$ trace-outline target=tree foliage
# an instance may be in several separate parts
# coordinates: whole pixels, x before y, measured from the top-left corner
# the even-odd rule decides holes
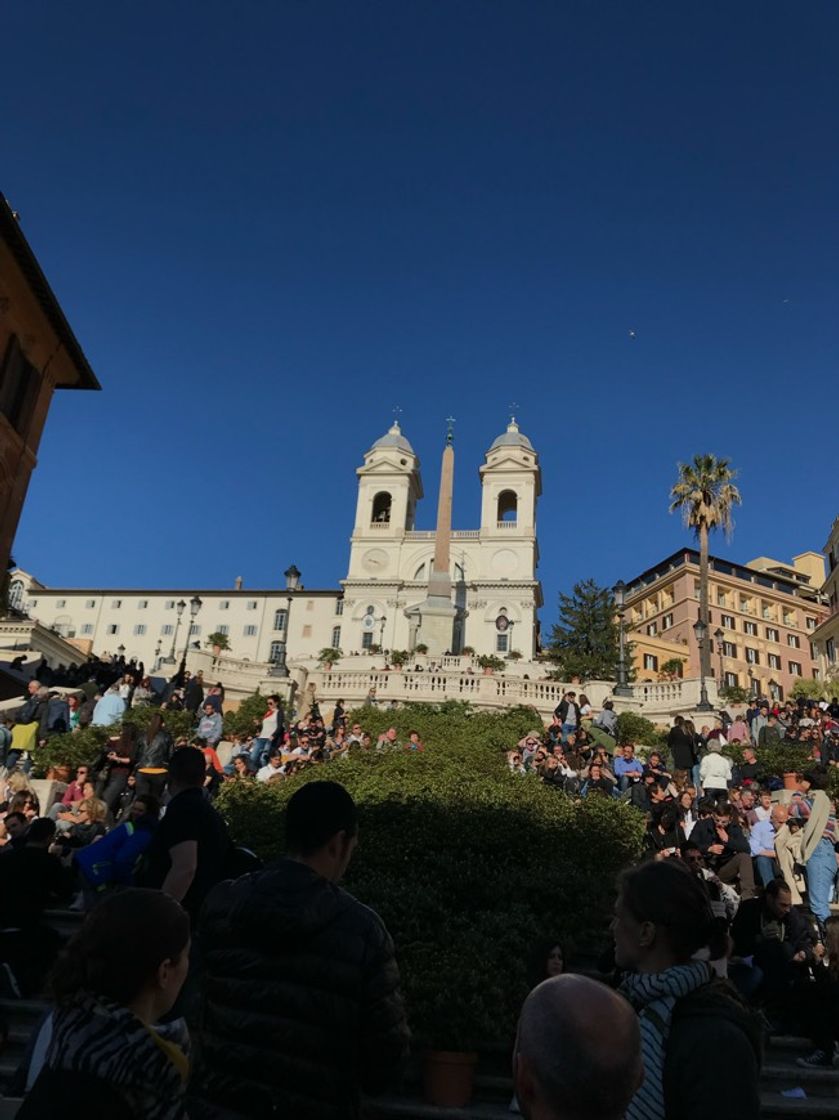
[[[800,678],[794,682],[791,691],[791,695],[796,698],[801,697],[818,700],[827,698],[828,692],[828,683],[819,680]]]
[[[571,595],[559,593],[559,620],[552,628],[549,644],[549,655],[557,664],[560,675],[567,679],[575,675],[583,679],[616,680],[619,657],[619,629],[614,598],[610,589],[598,586],[594,580],[590,579],[576,584]],[[627,652],[627,664],[631,660]]]

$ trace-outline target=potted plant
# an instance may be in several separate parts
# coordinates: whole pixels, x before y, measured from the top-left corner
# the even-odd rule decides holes
[[[523,655],[520,650],[512,649],[507,655],[507,659],[511,661],[516,661],[521,660]]]
[[[682,678],[683,673],[684,659],[677,657],[666,660],[661,666],[659,672],[659,679],[663,681],[673,681]]]
[[[410,658],[410,653],[406,650],[392,650],[390,653],[390,662],[392,666],[398,669],[402,668]]]
[[[331,671],[334,665],[343,655],[341,648],[331,647],[324,647],[320,652],[317,659],[326,669],[327,671]]]
[[[792,743],[786,743],[782,741],[779,745],[757,749],[757,757],[762,769],[768,773],[781,775],[785,789],[798,790],[798,776],[814,764],[808,748]]]
[[[417,654],[422,655],[426,655],[428,652],[428,647],[425,643],[420,643],[415,646],[414,651]]]
[[[468,646],[468,645],[463,647],[461,652],[462,656],[471,657],[475,657],[475,650],[472,646]]]
[[[227,635],[221,632],[217,631],[208,636],[205,644],[212,649],[214,656],[218,657],[223,650],[230,650],[230,645],[229,640]]]
[[[495,672],[503,671],[505,664],[503,660],[495,655],[491,654],[484,654],[477,657],[477,662],[487,676]]]

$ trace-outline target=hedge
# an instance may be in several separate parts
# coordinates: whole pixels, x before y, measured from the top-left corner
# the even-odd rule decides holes
[[[488,1040],[509,1041],[527,987],[526,966],[531,947],[544,937],[572,938],[591,948],[603,942],[617,871],[638,857],[644,824],[642,816],[625,804],[597,798],[576,802],[532,779],[510,774],[502,751],[541,722],[531,709],[515,709],[504,714],[472,713],[466,705],[414,705],[394,711],[366,709],[351,714],[374,736],[394,724],[403,742],[413,728],[425,739],[425,752],[397,750],[359,752],[277,784],[227,783],[217,801],[236,839],[268,860],[282,854],[283,813],[289,797],[306,780],[338,779],[353,795],[359,807],[360,843],[347,875],[346,887],[383,916],[397,947],[411,1024],[417,1040],[440,1047],[462,1049]]]

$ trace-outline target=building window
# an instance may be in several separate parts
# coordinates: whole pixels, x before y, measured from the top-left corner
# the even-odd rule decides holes
[[[362,639],[361,648],[367,650],[371,648],[373,644],[373,636],[372,631],[365,631],[362,635]]]
[[[312,629],[311,625],[304,625],[302,628],[302,637],[305,638],[311,637],[312,633]]]
[[[138,609],[147,609],[149,600],[143,599],[138,601]]]
[[[17,337],[13,334],[9,339],[0,375],[0,412],[6,417],[12,428],[22,436],[26,434],[32,409],[37,397],[41,381],[38,371],[25,357]]]
[[[312,600],[307,600],[305,609],[308,611],[312,611],[314,608],[314,601]]]
[[[336,626],[332,628],[331,642],[331,646],[336,649],[340,648],[341,634],[341,626]]]
[[[644,654],[643,663],[644,670],[658,671],[658,660],[657,656],[650,654]]]
[[[228,610],[230,605],[230,600],[222,600],[219,604],[219,609],[224,610]]]
[[[256,600],[248,600],[246,606],[246,610],[256,610],[258,605]]]
[[[509,635],[505,631],[504,633],[497,633],[496,638],[496,651],[500,653],[506,653],[508,650]]]
[[[800,677],[802,674],[802,668],[800,663],[792,661],[788,663],[789,667],[789,671],[790,675]]]
[[[721,614],[721,626],[732,631],[736,629],[736,622],[734,616],[727,614]]]
[[[374,496],[372,508],[371,522],[378,524],[388,524],[391,519],[391,514],[392,502],[391,495],[387,492],[379,492]]]
[[[285,631],[287,623],[287,610],[283,608],[275,611],[273,629],[276,631]]]
[[[782,664],[780,655],[769,653],[767,656],[767,661],[769,668],[776,670],[781,670]]]
[[[119,631],[119,624],[109,624],[106,629],[106,633],[111,636],[118,635]]]
[[[797,625],[797,619],[794,611],[783,610],[783,623],[785,626],[794,627]]]
[[[171,624],[163,624],[161,628],[160,632],[162,636],[171,636],[174,632],[174,626]]]
[[[335,610],[335,615],[339,616],[343,615],[344,606],[344,602],[343,598],[336,599]]]
[[[215,629],[216,629],[216,633],[221,634],[226,636],[229,635],[229,626],[225,624],[218,624]]]
[[[668,613],[663,617],[662,622],[662,630],[667,630],[673,626],[674,617],[672,613]]]
[[[269,654],[269,661],[272,663],[276,663],[279,659],[280,653],[284,644],[282,641],[275,640],[270,643]]]
[[[21,610],[24,596],[24,588],[23,581],[17,579],[11,582],[8,596],[9,606],[14,610]]]
[[[723,641],[723,652],[724,656],[737,659],[737,648],[736,644],[729,641]]]
[[[751,647],[745,647],[746,660],[749,665],[757,665],[760,663],[758,650]]]
[[[835,641],[833,638],[829,638],[825,643],[825,655],[828,661],[833,665],[836,661],[836,650]]]
[[[788,646],[796,649],[800,648],[800,640],[797,634],[787,634],[787,644]]]
[[[779,631],[775,628],[771,627],[767,627],[765,630],[766,639],[773,642],[779,643],[780,640],[779,635]]]
[[[145,635],[146,631],[146,624],[136,624],[133,629],[134,636],[141,636]]]
[[[497,522],[508,522],[514,524],[517,522],[517,496],[515,492],[510,490],[504,490],[498,495],[497,510]]]
[[[700,583],[699,579],[694,581],[693,597],[699,600],[700,596]]]
[[[111,601],[111,609],[120,609],[122,605],[122,599],[115,599]]]
[[[739,599],[739,608],[742,613],[752,613],[751,600],[747,597],[741,595]]]
[[[170,599],[164,602],[164,609],[169,610],[174,609],[175,605],[175,601]]]
[[[193,622],[189,627],[189,637],[198,637],[201,633],[201,625]]]
[[[62,599],[61,600],[57,600],[55,605],[57,609],[62,609],[66,607],[66,600]]]
[[[739,686],[739,679],[737,673],[728,671],[724,673],[724,682],[725,686],[735,688]]]
[[[716,595],[716,601],[718,606],[726,606],[726,591],[718,587]]]
[[[653,622],[648,624],[646,628],[646,632],[648,636],[656,636],[658,629],[657,622]]]
[[[816,618],[808,616],[805,619],[806,627],[808,631],[812,631],[816,628],[817,622]]]
[[[246,625],[244,628],[244,637],[252,637],[256,636],[257,632],[257,625]]]
[[[751,621],[744,621],[744,632],[746,635],[756,637],[758,633],[757,624]]]

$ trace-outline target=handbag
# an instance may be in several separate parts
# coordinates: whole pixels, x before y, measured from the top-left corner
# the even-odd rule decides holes
[[[36,746],[39,727],[38,721],[26,724],[15,724],[12,730],[12,736],[11,749],[22,752],[33,752]]]

